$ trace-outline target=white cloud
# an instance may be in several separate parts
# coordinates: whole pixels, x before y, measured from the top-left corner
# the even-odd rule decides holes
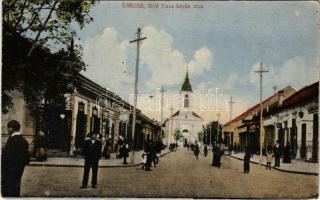
[[[172,36],[163,30],[158,30],[152,26],[146,26],[142,31],[142,35],[148,38],[142,42],[140,53],[140,72],[147,69],[150,75],[143,84],[144,90],[148,90],[158,88],[163,84],[167,86],[172,86],[177,84],[181,84],[184,78],[187,64],[189,65],[189,75],[203,73],[211,67],[213,60],[213,52],[205,46],[195,51],[193,58],[188,63],[183,53],[178,50],[173,48],[173,40]],[[129,54],[135,58],[135,49],[133,45],[128,43],[130,39],[120,40],[117,31],[111,27],[106,27],[102,33],[85,41],[83,45],[84,59],[88,66],[85,75],[96,82],[113,90],[120,91],[125,94],[132,90],[132,84],[134,80],[134,74],[129,74],[127,63],[134,63],[134,61],[128,61]]]
[[[148,26],[142,29],[143,35],[147,37],[147,40],[144,41],[141,50],[141,59],[142,63],[146,65],[151,72],[151,75],[146,84],[148,87],[153,88],[158,87],[163,84],[167,85],[171,85],[180,84],[184,77],[186,71],[186,67],[188,64],[190,74],[200,74],[204,72],[210,68],[212,64],[213,60],[213,54],[211,50],[206,47],[202,47],[196,51],[191,61],[187,62],[185,57],[183,53],[173,48],[173,40],[171,35],[166,32],[162,30],[158,30],[152,26]]]
[[[319,80],[318,74],[319,74],[318,70],[315,66],[311,66],[307,64],[304,58],[300,57],[295,57],[285,61],[282,65],[278,66],[271,65],[269,66],[265,66],[264,69],[266,69],[270,72],[264,74],[263,84],[267,89],[271,90],[273,86],[277,86],[278,89],[281,89],[289,85],[293,86],[295,89],[299,89],[318,80]],[[255,63],[251,68],[250,79],[251,83],[255,83],[258,87],[259,80],[259,75],[253,72],[260,69],[260,63]]]
[[[130,89],[125,87],[129,83],[133,83],[133,77],[128,74],[126,65],[127,61],[127,57],[129,42],[129,40],[119,41],[118,34],[114,28],[106,27],[102,34],[96,36],[85,41],[83,46],[84,58],[85,62],[89,65],[85,73],[89,78],[98,83],[115,91],[120,91],[119,89],[126,91]]]
[[[188,62],[183,53],[178,50],[173,48],[173,39],[171,35],[162,30],[158,30],[150,25],[142,29],[143,36],[148,38],[142,42],[140,56],[140,70],[148,70],[151,74],[143,84],[144,88],[140,88],[140,91],[153,91],[154,98],[150,99],[148,94],[139,96],[138,101],[139,108],[146,114],[159,120],[160,114],[160,93],[155,90],[163,84],[166,86],[173,86],[177,84],[181,84],[185,75],[187,64],[189,67],[189,74],[191,78],[193,74],[199,75],[209,70],[212,65],[213,59],[213,54],[211,50],[205,47],[196,50],[191,60]],[[111,89],[120,95],[130,100],[128,93],[132,91],[133,75],[128,74],[128,69],[125,63],[134,63],[135,61],[128,62],[128,55],[132,53],[134,57],[135,49],[133,45],[129,43],[129,39],[121,40],[119,35],[114,28],[106,27],[101,34],[87,40],[83,43],[84,60],[89,65],[84,75],[101,85]],[[178,91],[168,91],[165,93],[164,112],[164,116],[167,117],[170,115],[170,108],[173,104],[174,111],[178,109],[179,105],[178,99],[179,95]],[[211,120],[214,112],[210,111],[198,111],[207,121]],[[207,86],[204,86],[207,90],[202,92],[198,92],[201,85],[196,90],[197,93],[204,94],[208,92]],[[196,108],[200,105],[194,105]]]
[[[240,75],[236,73],[231,72],[225,80],[224,84],[224,88],[229,90],[234,88],[235,87],[239,87],[239,85],[246,85],[248,83],[248,79],[245,77],[238,76]]]

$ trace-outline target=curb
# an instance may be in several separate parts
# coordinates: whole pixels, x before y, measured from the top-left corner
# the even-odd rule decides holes
[[[55,164],[35,163],[31,163],[27,166],[34,167],[79,167],[83,168],[85,166],[83,165],[73,165],[59,164]],[[109,165],[99,166],[99,168],[119,168],[136,167],[141,165],[143,163],[139,162],[141,163],[135,164],[121,165],[117,165],[111,166]],[[159,158],[164,156],[172,152],[175,152],[176,150],[172,151],[170,151],[160,155]]]
[[[279,171],[289,173],[301,174],[305,175],[309,175],[318,176],[318,173],[308,172],[296,171],[290,170],[286,170],[278,168],[272,166],[271,168],[272,168]],[[225,155],[235,159],[242,160],[242,161],[245,159],[240,158],[230,155]],[[256,164],[259,165],[259,163],[254,161],[250,161],[250,163]],[[260,164],[265,167],[266,167],[266,164]]]

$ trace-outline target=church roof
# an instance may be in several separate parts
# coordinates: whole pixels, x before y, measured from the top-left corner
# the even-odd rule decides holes
[[[164,127],[166,123],[173,117],[180,115],[180,111],[179,110],[177,111],[171,116],[164,120],[163,125]],[[198,114],[193,111],[190,113],[194,116],[203,120],[203,118],[198,115]]]
[[[192,111],[192,113],[194,116],[199,118],[202,119],[199,115]]]
[[[186,76],[184,82],[182,86],[181,91],[187,91],[192,92],[192,87],[189,81],[188,73],[187,71]]]

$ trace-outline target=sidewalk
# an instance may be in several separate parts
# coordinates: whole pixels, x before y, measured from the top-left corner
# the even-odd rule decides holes
[[[275,168],[274,165],[275,160],[273,157],[273,161],[271,165],[272,168],[281,171],[291,173],[296,173],[310,175],[318,175],[319,173],[319,163],[306,162],[304,161],[298,160],[294,160],[290,161],[293,163],[282,163],[282,157],[280,160],[280,167]],[[240,153],[228,155],[228,152],[226,152],[226,155],[240,160],[243,160],[244,156],[244,153]],[[259,164],[260,158],[260,156],[258,155],[253,155],[253,157],[251,157],[250,162],[257,164]],[[266,156],[263,156],[262,162],[262,166],[265,167],[266,165]]]
[[[50,157],[45,161],[31,161],[29,166],[37,166],[56,167],[83,167],[84,165],[84,158],[82,157]],[[137,166],[141,164],[142,159],[141,154],[142,156],[143,151],[135,151],[134,154],[134,164],[122,164],[123,162],[123,158],[119,159],[116,158],[116,154],[114,153],[111,154],[111,158],[110,159],[106,159],[102,157],[99,162],[99,167],[101,168],[116,167],[130,167]],[[167,149],[165,149],[161,151],[161,153],[160,157],[161,157],[171,152]],[[126,162],[130,163],[130,157],[128,157]]]

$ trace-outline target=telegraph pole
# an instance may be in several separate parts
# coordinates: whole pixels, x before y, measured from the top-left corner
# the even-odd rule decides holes
[[[261,61],[260,66],[260,70],[254,72],[257,73],[260,75],[260,160],[259,165],[263,164],[262,163],[262,149],[264,133],[263,132],[263,123],[262,118],[263,114],[262,103],[262,87],[263,73],[266,73],[270,71],[266,70],[263,70],[263,65]]]
[[[163,121],[163,93],[166,91],[163,89],[163,85],[162,85],[160,90],[161,94],[161,135],[163,131],[163,123],[162,125]],[[167,147],[169,147],[169,135],[168,133],[167,143]]]
[[[230,122],[232,119],[232,104],[236,103],[231,99],[233,98],[231,95],[229,103],[230,105]]]
[[[217,135],[218,139],[219,137],[219,130],[220,132],[219,127],[220,129],[219,125],[220,113],[217,113],[217,123],[218,121],[217,128],[218,126]]]
[[[131,148],[132,152],[130,160],[130,163],[134,164],[134,138],[135,134],[136,116],[137,97],[138,89],[138,73],[139,65],[140,47],[141,41],[146,39],[146,37],[141,38],[141,30],[139,27],[137,30],[137,38],[134,40],[130,41],[130,43],[137,43],[137,50],[136,59],[135,78],[134,97],[134,105],[133,112],[132,131],[132,141]]]
[[[170,138],[169,136],[170,140],[170,143],[173,143],[171,141],[173,133],[172,130],[173,132],[173,117],[172,119],[173,113],[173,107],[172,104],[170,109],[171,111],[171,120],[170,133]]]
[[[209,130],[209,141],[210,139],[209,144],[212,145],[212,129],[211,131],[212,127],[212,122],[209,122],[210,127]]]

